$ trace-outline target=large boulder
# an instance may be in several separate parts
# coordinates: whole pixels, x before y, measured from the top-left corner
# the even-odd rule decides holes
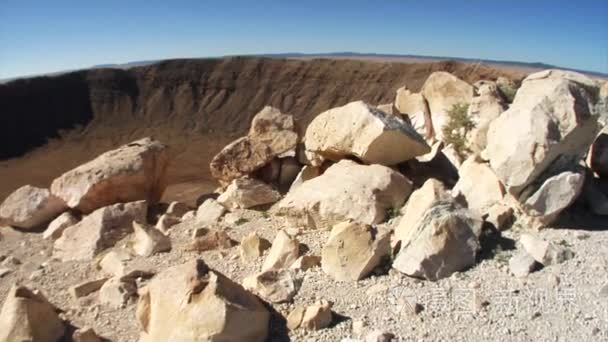
[[[49,190],[28,185],[21,187],[8,196],[0,206],[0,223],[18,228],[27,229],[37,228],[41,225],[50,221],[67,209],[66,203],[61,199],[51,194]]]
[[[583,188],[586,176],[582,173],[569,171],[565,171],[546,180],[534,194],[525,200],[523,207],[527,214],[534,218],[543,225],[549,225],[558,217],[559,213],[569,206],[577,199]]]
[[[252,294],[222,274],[210,268],[201,260],[195,260],[165,270],[152,279],[141,291],[137,307],[137,317],[143,329],[141,342],[190,341],[266,341],[270,314],[261,302]]]
[[[598,88],[594,81],[578,73],[553,70],[547,70],[528,76],[523,82],[511,107],[491,123],[487,135],[487,146],[484,154],[489,160],[491,166],[509,193],[517,196],[540,175],[547,170],[556,159],[569,160],[570,165],[575,165],[587,151],[596,135],[598,107],[596,103]]]
[[[350,221],[337,224],[332,230],[329,238],[323,249],[321,259],[322,270],[336,280],[341,281],[350,281],[363,279],[379,265],[383,257],[387,256],[390,252],[390,234],[387,232],[380,231],[370,226]]]
[[[222,194],[218,197],[217,202],[229,209],[246,209],[262,205],[272,204],[278,201],[281,197],[280,193],[267,184],[254,178],[245,177],[243,178],[234,179]]]
[[[442,278],[448,277],[455,272],[461,271],[473,265],[480,246],[478,238],[481,232],[481,220],[476,219],[468,210],[461,208],[454,202],[441,202],[428,209],[405,240],[403,240],[401,249],[393,263],[393,268],[409,276],[435,281]]]
[[[426,211],[441,201],[448,201],[451,199],[449,191],[447,191],[443,183],[433,178],[426,180],[422,187],[413,192],[405,206],[401,210],[401,218],[395,230],[395,241],[407,241],[409,235],[415,232],[416,226],[423,217]]]
[[[123,203],[140,200],[147,200],[151,205],[159,201],[168,183],[167,176],[167,170],[170,158],[167,146],[149,138],[143,138],[102,154],[93,160],[63,174],[52,182],[51,191],[54,195],[63,199],[71,208],[75,208],[84,213],[89,213],[99,208],[116,203]]]
[[[447,72],[439,71],[431,74],[425,82],[422,88],[421,93],[427,101],[431,115],[431,119],[433,126],[433,130],[437,139],[442,140],[443,136],[443,127],[448,123],[448,112],[455,104],[469,104],[474,94],[474,88],[466,82]]]
[[[475,126],[468,134],[468,147],[475,153],[481,153],[485,148],[487,144],[487,133],[490,123],[506,110],[507,106],[497,88],[496,84],[492,82],[482,82],[477,89],[477,95],[472,99],[468,109],[468,115]]]
[[[225,183],[250,174],[266,165],[281,154],[295,149],[298,139],[292,115],[281,113],[278,109],[267,106],[254,117],[248,135],[234,141],[228,145],[213,158],[210,164],[211,173],[213,177]]]
[[[49,303],[45,297],[37,290],[32,291],[26,287],[15,285],[9,291],[1,311],[0,312],[0,341],[11,342],[31,341],[34,342],[59,341],[65,333],[65,327],[58,315],[59,310]]]
[[[53,251],[53,257],[66,261],[77,260],[91,260],[102,251],[113,246],[121,239],[133,231],[133,221],[145,222],[147,213],[147,205],[145,201],[138,201],[129,203],[120,203],[101,208],[95,211],[84,218],[78,223],[65,229],[61,237],[55,241]]]
[[[344,106],[331,109],[318,115],[308,126],[304,140],[307,153],[313,165],[318,166],[325,160],[337,161],[349,157],[355,157],[369,164],[393,165],[429,152],[430,148],[422,137],[405,121],[393,115],[385,113],[372,106],[358,100]]]
[[[460,179],[451,191],[455,196],[462,195],[466,201],[469,209],[480,217],[488,213],[492,206],[502,201],[505,194],[504,188],[488,164],[481,161],[475,156],[472,156],[463,163],[459,170]]]
[[[593,143],[589,152],[589,165],[590,169],[600,177],[608,179],[608,125],[602,129],[602,130],[597,137]]]
[[[308,180],[289,192],[273,209],[277,212],[297,219],[298,223],[311,224],[318,228],[330,228],[335,224],[349,219],[366,224],[380,223],[386,218],[387,210],[401,207],[413,189],[411,182],[400,173],[382,165],[361,165],[349,160],[343,160],[328,168],[322,175]]]
[[[427,102],[423,95],[419,93],[413,93],[406,87],[401,87],[396,92],[395,104],[394,106],[400,114],[408,116],[412,126],[420,135],[428,139],[433,136],[433,128],[430,113]]]

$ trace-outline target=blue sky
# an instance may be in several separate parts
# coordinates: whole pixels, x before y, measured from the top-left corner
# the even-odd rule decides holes
[[[267,1],[186,1],[126,0],[78,1],[56,0],[33,1],[25,0],[0,0],[0,78],[87,67],[91,65],[153,59],[214,56],[237,54],[292,52],[310,53],[345,51],[428,55],[539,62],[608,73],[608,0],[549,1],[541,0],[477,1],[402,0],[366,1],[291,1],[287,0]]]

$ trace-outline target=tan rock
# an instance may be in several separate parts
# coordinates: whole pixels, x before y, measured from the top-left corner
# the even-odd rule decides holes
[[[500,203],[498,203],[489,208],[485,221],[493,225],[496,229],[500,230],[504,230],[513,219],[514,209],[508,205]]]
[[[520,241],[526,252],[542,265],[547,266],[558,264],[570,259],[575,255],[568,249],[554,244],[543,239],[535,235],[525,233],[520,236]]]
[[[282,230],[277,233],[277,234],[274,240],[262,267],[262,272],[270,270],[275,270],[289,267],[299,257],[300,249],[300,245],[297,239],[291,237]]]
[[[245,209],[268,204],[272,204],[279,200],[281,196],[279,192],[275,190],[269,185],[258,180],[250,178],[240,178],[234,180],[218,198],[217,201],[224,206],[230,209]]]
[[[261,298],[272,303],[282,303],[291,301],[299,289],[300,284],[300,280],[295,277],[289,270],[269,270],[247,277],[243,281],[243,287],[257,295]]]
[[[448,123],[448,112],[455,104],[469,104],[473,98],[474,92],[473,86],[447,72],[439,71],[431,74],[425,82],[422,88],[421,93],[427,101],[431,115],[431,119],[433,126],[433,130],[437,139],[442,140],[443,136],[443,127]]]
[[[109,278],[102,278],[98,279],[85,281],[79,284],[70,287],[69,292],[73,299],[77,300],[99,290],[108,279]]]
[[[504,102],[502,96],[499,92],[495,83],[491,82],[485,82],[478,87],[476,96],[472,98],[468,111],[468,116],[476,126],[468,133],[468,147],[475,153],[481,153],[485,148],[487,144],[487,133],[490,123],[506,110],[507,106]]]
[[[88,327],[84,327],[84,328],[77,329],[72,335],[72,341],[75,342],[101,342],[103,341],[96,333],[92,328]]]
[[[321,258],[320,256],[310,255],[303,255],[298,258],[290,267],[290,269],[298,271],[307,271],[307,270],[321,265]]]
[[[400,173],[384,166],[378,165],[361,165],[349,160],[343,160],[328,168],[323,175],[316,177],[305,182],[291,191],[274,207],[273,211],[289,217],[299,221],[296,225],[304,224],[318,228],[329,228],[335,224],[350,219],[367,224],[380,223],[386,218],[387,210],[394,208],[400,208],[411,192],[412,186],[411,182]]]
[[[350,221],[337,224],[332,230],[329,238],[322,251],[321,260],[322,270],[336,280],[341,281],[360,280],[367,276],[373,269],[379,265],[383,257],[387,256],[390,252],[390,234],[387,232],[378,231],[370,226],[357,223]]]
[[[24,229],[30,229],[39,227],[41,225],[50,221],[67,209],[67,206],[64,201],[50,193],[48,189],[37,188],[29,185],[25,185],[16,190],[7,197],[0,205],[0,226],[2,224]]]
[[[101,208],[85,217],[77,224],[67,228],[59,239],[55,240],[53,251],[53,257],[63,261],[84,260],[91,260],[102,251],[113,246],[118,241],[125,237],[133,231],[133,221],[144,222],[146,218],[147,206],[146,201],[139,201],[128,203],[120,203]]]
[[[488,131],[488,144],[484,154],[488,157],[492,168],[509,193],[517,196],[540,175],[545,172],[556,159],[568,160],[568,164],[575,165],[587,151],[595,136],[597,129],[597,115],[598,107],[593,93],[598,89],[594,81],[578,73],[553,70],[547,70],[527,76],[509,109],[492,122]]]
[[[137,286],[132,278],[120,277],[115,277],[108,280],[101,288],[99,294],[99,300],[102,305],[105,305],[115,309],[123,308],[134,298],[137,292]]]
[[[318,167],[311,166],[309,165],[305,165],[300,171],[292,183],[290,189],[289,187],[289,191],[292,191],[306,181],[321,175],[321,169]]]
[[[229,236],[225,231],[218,230],[205,228],[199,228],[194,231],[193,236],[193,240],[190,247],[193,250],[201,252],[210,250],[221,249],[227,249],[232,247],[235,243]]]
[[[162,233],[162,232],[151,226],[137,222],[133,222],[134,235],[131,246],[134,252],[138,255],[147,257],[158,253],[170,251],[171,249],[171,242],[170,238]]]
[[[589,161],[588,165],[591,170],[596,173],[599,177],[608,179],[608,125],[602,129],[593,143],[589,152]]]
[[[211,172],[213,177],[227,183],[235,179],[246,176],[259,169],[281,154],[295,149],[298,139],[292,115],[282,114],[278,109],[267,106],[254,117],[248,135],[238,139],[228,145],[213,158],[210,165]]]
[[[191,210],[191,211],[186,212],[182,217],[181,220],[183,221],[187,221],[192,220],[196,218],[196,211]]]
[[[67,172],[52,182],[51,191],[54,195],[61,198],[72,208],[76,208],[84,213],[90,213],[99,208],[116,203],[123,203],[140,200],[146,200],[150,204],[156,203],[161,197],[167,185],[167,170],[169,163],[169,154],[167,146],[149,138],[145,138],[133,142],[102,154],[93,160]]]
[[[331,303],[325,300],[321,300],[313,305],[306,307],[298,306],[287,316],[287,326],[290,330],[294,330],[300,328],[307,330],[319,330],[328,327],[332,321]]]
[[[430,113],[427,102],[423,95],[420,93],[413,93],[406,87],[401,87],[396,92],[395,107],[398,112],[409,117],[412,126],[418,133],[420,135],[428,139],[433,137],[434,133]]]
[[[393,115],[387,114],[363,102],[359,101],[350,103],[342,107],[334,108],[320,114],[310,123],[306,131],[305,144],[307,153],[312,156],[313,165],[318,166],[324,160],[338,161],[348,157],[355,157],[369,164],[394,165],[429,152],[430,148],[424,140],[408,123]]]
[[[143,329],[142,342],[189,341],[265,341],[268,335],[269,313],[260,301],[253,295],[220,273],[211,269],[200,259],[185,264],[169,268],[153,278],[141,292],[137,310],[137,317]]]
[[[37,290],[32,291],[25,287],[16,285],[10,289],[0,312],[0,341],[12,342],[31,341],[57,341],[64,335],[65,327],[58,315],[58,309],[48,302],[46,298]]]
[[[100,261],[98,265],[103,272],[109,276],[114,277],[118,277],[124,279],[130,278],[133,279],[140,277],[145,278],[150,278],[155,272],[154,267],[143,260],[134,261],[132,255],[125,250],[121,249],[116,249],[107,253]]]
[[[164,233],[168,233],[170,228],[180,223],[181,222],[180,218],[173,216],[169,214],[164,214],[159,217],[159,218],[156,225],[155,226],[156,229]]]
[[[219,221],[226,211],[226,208],[215,200],[210,198],[206,200],[201,204],[197,210],[196,215],[196,224],[207,227],[216,225]]]
[[[548,225],[555,221],[559,214],[576,200],[582,191],[585,180],[584,174],[570,171],[566,171],[555,176],[548,178],[536,192],[524,202],[523,207],[527,214],[531,216],[544,225]]]
[[[59,216],[52,221],[42,235],[44,239],[58,239],[62,235],[64,230],[71,226],[75,225],[79,220],[71,212],[65,212]]]
[[[402,217],[400,220],[398,225],[395,229],[395,241],[406,241],[410,239],[410,235],[414,233],[418,223],[424,216],[428,210],[441,201],[445,201],[450,199],[450,195],[441,182],[435,179],[429,179],[424,183],[422,187],[413,192],[405,206],[401,210]]]
[[[240,255],[243,262],[250,262],[254,261],[258,258],[263,255],[264,251],[271,247],[271,245],[269,241],[260,237],[254,232],[252,232],[241,240],[240,247]]]
[[[502,201],[505,193],[504,187],[500,182],[489,165],[479,160],[476,156],[472,156],[465,161],[459,169],[459,180],[452,190],[454,196],[462,195],[466,201],[468,207],[472,212],[481,217],[487,214],[492,206]]]
[[[435,281],[442,278],[448,277],[455,272],[461,271],[474,264],[477,252],[480,248],[478,238],[481,232],[481,221],[476,219],[465,209],[461,208],[453,202],[439,202],[426,211],[422,219],[418,220],[414,228],[407,238],[402,241],[402,248],[393,263],[393,268],[409,276]]]

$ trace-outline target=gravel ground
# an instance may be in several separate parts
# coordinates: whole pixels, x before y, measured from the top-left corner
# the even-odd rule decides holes
[[[541,237],[570,248],[575,254],[574,258],[562,264],[544,268],[522,279],[514,277],[508,271],[508,259],[520,247],[516,242],[523,229],[516,225],[499,238],[486,243],[479,261],[473,268],[436,282],[423,281],[407,277],[385,266],[374,271],[373,275],[358,282],[336,282],[317,268],[298,274],[304,281],[293,303],[273,305],[275,311],[286,316],[296,305],[307,305],[323,298],[333,302],[334,322],[330,328],[312,332],[296,331],[288,333],[279,315],[272,320],[270,341],[339,341],[346,338],[361,339],[374,329],[394,333],[397,341],[588,341],[608,340],[608,231],[575,229],[545,229],[538,233]],[[0,230],[0,269],[7,268],[12,271],[0,278],[0,305],[4,301],[10,286],[16,282],[42,290],[49,300],[64,311],[63,317],[77,327],[91,326],[102,336],[113,341],[137,341],[140,328],[136,322],[134,302],[121,309],[112,309],[99,304],[96,293],[76,301],[68,293],[69,287],[83,281],[102,277],[94,262],[60,262],[51,258],[52,241],[42,239],[41,234],[19,232],[7,227]],[[247,276],[260,270],[263,258],[247,265],[240,260],[238,246],[223,251],[193,252],[186,248],[195,225],[194,221],[187,221],[171,228],[172,251],[147,258],[136,258],[130,262],[149,264],[159,271],[195,258],[202,258],[212,267],[239,283]],[[237,241],[252,231],[271,241],[279,228],[290,228],[282,217],[270,216],[262,212],[242,210],[230,215],[244,218],[226,228],[230,236]],[[308,247],[308,254],[320,255],[322,246],[330,233],[326,231],[301,231],[297,238]],[[116,245],[126,247],[127,239]],[[397,218],[385,225],[392,226]]]

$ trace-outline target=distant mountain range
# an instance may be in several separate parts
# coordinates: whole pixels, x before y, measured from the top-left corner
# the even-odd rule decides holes
[[[528,62],[497,60],[465,58],[457,57],[433,56],[414,55],[404,54],[387,54],[369,53],[347,52],[313,53],[307,53],[290,52],[286,53],[255,54],[245,55],[228,55],[222,57],[234,57],[238,56],[255,57],[280,58],[299,58],[303,59],[326,58],[346,58],[399,61],[415,60],[428,61],[440,61],[451,60],[469,63],[478,63],[509,67],[515,67],[539,70],[546,69],[559,69],[579,72],[594,77],[608,79],[608,73],[604,73],[556,66],[540,62]],[[106,64],[94,65],[88,69],[100,69],[104,68],[127,69],[135,67],[150,65],[164,60],[146,60],[144,61],[136,61],[119,64]],[[0,83],[5,83],[15,79],[42,76],[51,76],[71,72],[77,70],[68,70],[64,71],[38,75],[31,75],[6,79],[0,79]]]

